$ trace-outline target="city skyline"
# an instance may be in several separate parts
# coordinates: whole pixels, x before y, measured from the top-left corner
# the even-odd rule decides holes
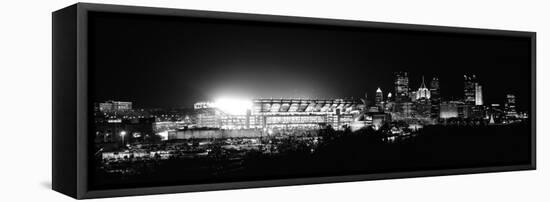
[[[462,97],[463,75],[475,74],[483,81],[484,99],[487,103],[499,102],[506,93],[514,94],[521,99],[519,108],[526,109],[531,97],[528,91],[530,74],[529,68],[530,60],[530,43],[520,38],[396,30],[348,29],[340,30],[330,26],[296,26],[273,23],[258,25],[252,22],[205,19],[174,19],[160,23],[164,18],[152,17],[150,21],[141,21],[139,17],[128,15],[112,20],[113,14],[101,13],[94,16],[89,25],[92,35],[90,49],[92,96],[96,102],[112,99],[133,100],[146,108],[191,106],[197,100],[205,100],[230,96],[246,98],[263,97],[315,97],[319,98],[362,97],[366,91],[373,93],[379,87],[385,92],[393,88],[393,72],[409,71],[410,87],[415,90],[421,83],[421,77],[425,76],[427,84],[436,75],[440,81],[442,97]]]
[[[406,92],[408,97],[413,96],[418,97],[427,96],[427,99],[438,104],[444,101],[461,101],[471,105],[488,106],[494,104],[505,105],[509,95],[514,95],[514,99],[518,99],[515,94],[507,93],[501,96],[500,100],[494,100],[497,102],[486,102],[483,98],[486,92],[483,89],[480,81],[476,75],[463,75],[464,80],[463,81],[464,85],[462,90],[463,94],[455,97],[447,97],[441,96],[441,94],[445,95],[440,88],[440,81],[439,77],[434,77],[427,83],[423,75],[418,90],[425,89],[427,95],[416,95],[417,89],[411,86],[411,80],[408,76],[408,72],[394,72],[394,80],[393,87],[387,89],[391,89],[387,91],[378,86],[374,92],[365,92],[364,96],[367,96],[367,101],[373,105],[378,105],[381,101],[385,102],[389,99],[388,95],[390,94],[394,100],[398,100],[399,93],[396,93],[398,89],[407,86]],[[225,97],[220,97],[208,100],[197,100],[192,104],[188,106],[172,107],[173,108],[192,109],[197,103],[208,102],[213,102],[219,99],[228,99],[238,102],[251,101],[255,99],[356,99],[358,100],[365,99],[365,97],[356,96],[336,97],[306,97],[302,96],[294,97],[257,97],[247,98],[227,96]],[[401,73],[406,73],[407,76],[406,85],[398,85],[399,75]],[[96,101],[96,103],[113,100],[121,100],[114,98],[109,100]],[[516,105],[521,106],[521,102],[513,101]],[[127,100],[131,103],[135,103],[135,101]],[[435,95],[430,97],[430,93]],[[140,108],[148,108],[143,106]],[[523,111],[527,109],[519,109]],[[437,92],[433,93],[435,89]],[[467,90],[472,92],[466,92]]]
[[[352,131],[367,127],[373,127],[377,130],[385,123],[404,121],[406,123],[416,125],[446,125],[449,118],[456,118],[460,120],[473,121],[477,124],[506,124],[529,118],[529,114],[517,108],[517,97],[513,94],[506,94],[502,102],[484,105],[482,87],[481,82],[476,75],[464,75],[463,97],[459,99],[449,99],[441,97],[440,82],[438,77],[432,78],[428,86],[423,75],[422,82],[417,91],[410,87],[409,76],[408,72],[394,72],[394,81],[395,97],[390,91],[385,98],[384,93],[379,87],[375,90],[374,98],[365,93],[365,97],[357,99],[349,98],[331,98],[327,99],[311,98],[264,98],[244,99],[224,97],[215,100],[199,101],[195,102],[192,108],[186,107],[181,109],[193,109],[193,114],[188,111],[169,115],[168,120],[176,120],[183,121],[190,126],[201,128],[244,129],[259,128],[268,128],[268,122],[275,123],[276,127],[287,127],[288,124],[303,127],[317,127],[325,124],[332,125],[337,129],[353,128]],[[125,115],[121,120],[117,112],[131,111],[133,103],[126,101],[111,101],[95,103],[97,115],[112,121],[118,122],[124,119],[133,119],[137,117]],[[138,110],[138,117],[149,117],[162,122],[167,115],[151,115]],[[280,118],[276,120],[268,121],[267,116],[280,116],[295,117],[293,118]],[[199,121],[192,124],[190,116],[197,116]],[[297,118],[307,116],[311,118]],[[302,123],[303,120],[310,124]],[[161,112],[168,109],[160,109]],[[347,121],[341,123],[342,119]]]

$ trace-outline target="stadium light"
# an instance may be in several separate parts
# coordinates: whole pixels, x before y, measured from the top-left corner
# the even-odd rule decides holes
[[[222,98],[218,99],[213,103],[215,107],[224,112],[233,115],[245,115],[247,111],[248,110],[252,108],[252,103],[251,101],[246,99],[228,98]]]

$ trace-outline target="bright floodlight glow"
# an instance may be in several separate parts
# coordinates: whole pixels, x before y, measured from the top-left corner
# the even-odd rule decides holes
[[[247,111],[248,110],[252,109],[252,102],[249,100],[244,99],[228,98],[221,98],[219,99],[218,99],[213,103],[215,107],[224,112],[228,114],[235,115],[245,115]]]

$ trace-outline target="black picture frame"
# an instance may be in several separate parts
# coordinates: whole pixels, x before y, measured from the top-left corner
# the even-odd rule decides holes
[[[495,172],[527,170],[536,170],[536,32],[530,32],[481,29],[435,26],[357,21],[249,14],[143,7],[82,3],[78,3],[54,12],[52,16],[53,26],[53,64],[53,93],[52,106],[53,112],[52,135],[52,189],[77,199],[124,196],[189,192],[264,187],[312,184],[400,178]],[[89,118],[91,102],[88,98],[89,87],[88,66],[88,14],[93,11],[157,15],[166,16],[182,16],[238,20],[252,20],[262,22],[273,22],[330,25],[346,27],[363,27],[387,29],[417,30],[422,31],[459,33],[468,33],[482,35],[517,36],[531,38],[531,108],[529,112],[531,117],[531,160],[530,164],[508,166],[404,172],[376,174],[289,179],[189,185],[103,190],[89,190],[88,185],[88,130],[91,122]]]

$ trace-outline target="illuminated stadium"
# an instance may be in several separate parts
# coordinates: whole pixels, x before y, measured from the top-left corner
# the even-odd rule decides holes
[[[214,102],[203,102],[194,104],[198,119],[197,123],[197,127],[229,129],[313,129],[329,125],[336,129],[340,129],[344,126],[349,126],[360,114],[365,107],[363,103],[359,100],[349,99],[286,99],[283,98],[279,99],[267,98],[269,99],[254,99],[251,101],[235,99],[221,99]]]

